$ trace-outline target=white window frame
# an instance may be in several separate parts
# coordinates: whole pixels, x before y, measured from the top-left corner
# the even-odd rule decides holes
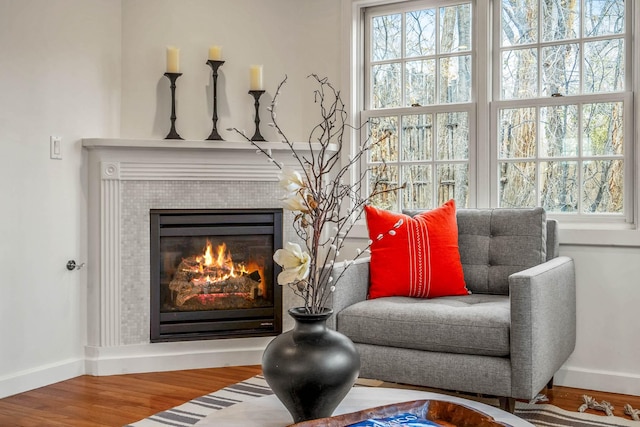
[[[477,79],[476,75],[477,67],[473,53],[476,44],[474,31],[472,37],[472,45],[468,54],[472,57],[472,78],[471,97],[468,102],[460,103],[443,103],[439,102],[423,107],[415,107],[403,106],[379,109],[360,108],[361,124],[372,118],[394,116],[398,117],[398,125],[402,124],[400,118],[404,116],[425,114],[433,116],[434,124],[439,113],[467,113],[469,130],[468,153],[468,159],[437,159],[435,149],[431,160],[414,160],[410,161],[401,159],[400,153],[395,161],[386,160],[387,166],[396,167],[398,172],[398,177],[401,184],[403,166],[414,165],[421,165],[432,166],[432,177],[435,181],[438,165],[446,165],[466,164],[468,168],[468,199],[469,207],[476,206],[476,191],[477,177],[475,156],[476,146],[476,129],[477,107],[475,89]],[[401,5],[386,5],[375,9],[376,15],[388,12],[397,13],[402,13],[415,10],[418,2],[425,3],[417,7],[433,8],[437,10],[441,7],[453,6],[466,3],[471,3],[472,28],[476,24],[474,11],[475,5],[473,0],[407,0]],[[364,77],[363,91],[363,107],[371,104],[371,67],[364,65],[363,69]],[[366,33],[368,27],[366,21],[363,25],[363,48],[369,51],[362,52],[365,64],[372,62],[368,57],[371,53],[367,41],[370,35]],[[438,52],[435,56],[437,74],[439,63],[437,59],[453,55],[450,53],[442,54]],[[401,91],[404,99],[404,68],[403,66]],[[433,185],[434,197],[437,197],[437,184],[434,180]],[[399,60],[403,63],[414,59],[404,57],[404,56]],[[365,21],[369,20],[366,10],[363,17]],[[402,145],[402,137],[398,134],[398,143]],[[439,78],[435,87],[440,90]],[[403,190],[398,190],[401,194],[397,197],[401,199]],[[367,135],[360,135],[361,141]],[[436,99],[441,94],[437,90]],[[434,143],[437,137],[434,133],[433,137]]]
[[[499,206],[498,175],[499,163],[497,142],[498,138],[498,114],[500,109],[554,106],[559,105],[579,105],[597,102],[624,102],[624,152],[622,158],[624,162],[624,183],[623,188],[625,205],[623,214],[589,213],[548,213],[549,216],[561,220],[563,225],[596,224],[601,224],[605,227],[611,226],[625,228],[630,224],[634,223],[634,210],[633,159],[633,111],[632,92],[628,89],[633,87],[632,73],[625,73],[625,82],[626,92],[619,92],[596,94],[571,95],[558,97],[546,97],[540,96],[524,99],[500,100],[500,73],[496,71],[493,77],[492,96],[490,120],[491,162],[490,173],[492,183],[490,205]],[[500,28],[501,11],[499,6],[501,0],[496,0],[493,18],[493,46],[500,46],[501,33]],[[631,35],[627,32],[624,38],[626,58],[633,58]],[[497,51],[492,56],[492,70],[500,70],[501,64],[501,52]],[[544,45],[556,44],[556,42],[541,42],[528,44],[524,47],[536,48]],[[626,0],[625,4],[627,16],[632,16],[632,1]],[[575,161],[579,164],[583,158],[581,152],[578,155],[566,158],[567,161]],[[538,164],[546,160],[537,158],[523,160]],[[542,23],[539,22],[538,37],[542,37]],[[537,85],[540,89],[542,76],[538,74]],[[536,189],[539,193],[539,174],[536,178]],[[632,22],[626,22],[626,28],[632,28]],[[582,190],[580,186],[578,198],[582,198]],[[518,48],[521,46],[512,46],[505,49]],[[579,174],[582,175],[582,170],[579,166]],[[598,156],[605,160],[607,156]],[[562,158],[553,160],[566,160]]]
[[[598,218],[572,219],[562,215],[548,215],[560,221],[560,240],[563,245],[619,246],[640,247],[640,229],[638,225],[638,208],[640,196],[640,99],[630,91],[626,96],[633,98],[633,111],[631,120],[625,116],[625,174],[631,173],[625,183],[625,203],[631,208],[623,221],[610,221]],[[402,3],[407,0],[345,0],[343,4],[343,33],[346,37],[342,46],[343,72],[341,79],[351,121],[356,129],[362,121],[362,110],[364,106],[364,88],[363,83],[364,10],[369,7]],[[473,18],[475,51],[472,58],[476,91],[473,101],[477,103],[476,124],[476,137],[478,141],[494,141],[492,133],[496,131],[490,124],[493,106],[491,102],[493,89],[492,78],[485,70],[490,67],[478,67],[478,58],[491,58],[492,48],[491,32],[489,26],[494,17],[490,15],[492,0],[475,0]],[[495,206],[497,201],[497,185],[493,185],[497,175],[497,147],[492,143],[477,143],[470,151],[470,171],[469,180],[475,180],[475,195],[470,194],[470,202],[475,199],[475,207],[482,208]],[[634,0],[627,0],[631,13],[627,23],[632,29],[631,41],[626,41],[631,70],[627,77],[630,89],[640,88],[640,50],[638,46],[640,38],[640,6]],[[355,150],[360,139],[358,132],[354,129],[350,134],[351,150]],[[353,233],[353,237],[367,238],[366,228],[363,224]],[[346,160],[350,153],[343,153]]]

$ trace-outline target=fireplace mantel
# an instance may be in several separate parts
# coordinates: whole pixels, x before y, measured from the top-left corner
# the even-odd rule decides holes
[[[242,141],[178,140],[168,139],[162,140],[140,139],[100,138],[85,138],[82,142],[83,147],[90,149],[94,148],[149,149],[167,149],[190,150],[250,150],[255,151],[257,148],[247,141]],[[286,143],[278,142],[258,142],[259,146],[265,149],[290,151]],[[294,142],[293,145],[296,150],[304,151],[308,150],[308,143],[304,142]],[[313,144],[313,148],[318,148],[319,144]],[[335,150],[336,148],[333,144],[331,149]]]
[[[249,142],[168,140],[116,139],[96,139],[83,139],[82,146],[89,151],[89,163],[102,162],[102,174],[112,179],[125,180],[143,179],[148,180],[213,180],[276,181],[278,169],[268,161],[267,157]],[[271,154],[278,161],[291,168],[300,170],[300,166],[292,156],[288,144],[280,142],[259,142],[260,147]],[[309,144],[297,142],[292,144],[299,155],[309,154]],[[336,146],[332,144],[326,154],[336,153]],[[311,144],[314,150],[320,149],[318,144]]]
[[[218,203],[224,208],[280,207],[277,168],[249,142],[228,141],[145,140],[135,139],[84,139],[81,144],[86,152],[88,184],[88,232],[87,347],[86,352],[87,372],[96,375],[107,375],[130,372],[157,371],[244,364],[259,364],[262,352],[271,338],[266,337],[171,343],[151,343],[142,327],[148,327],[148,296],[141,289],[148,293],[149,258],[144,254],[148,249],[148,210],[154,208],[216,208]],[[260,147],[271,152],[275,160],[291,168],[300,169],[287,144],[276,142],[261,142]],[[290,213],[285,213],[285,237],[294,235]],[[295,150],[302,155],[309,154],[308,143],[295,143]],[[283,304],[285,311],[296,298],[285,293]],[[240,192],[246,192],[251,196],[239,197]]]

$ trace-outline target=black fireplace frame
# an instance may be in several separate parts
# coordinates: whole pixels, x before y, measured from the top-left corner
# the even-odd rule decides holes
[[[160,239],[164,236],[193,236],[214,235],[218,236],[242,234],[265,234],[273,236],[273,251],[283,247],[282,209],[150,209],[150,265],[151,269],[150,282],[150,338],[151,342],[183,341],[211,339],[274,336],[282,333],[282,288],[277,283],[277,276],[281,269],[274,262],[272,279],[274,300],[274,307],[239,309],[161,313],[161,304],[160,273]],[[185,216],[190,217],[186,223]]]

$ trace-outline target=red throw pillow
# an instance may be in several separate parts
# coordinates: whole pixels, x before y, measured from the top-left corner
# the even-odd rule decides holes
[[[373,242],[371,246],[370,277],[369,299],[390,296],[404,296],[426,298],[455,295],[465,295],[470,293],[466,287],[459,252],[455,202],[451,200],[440,207],[411,217],[407,215],[383,210],[370,206],[364,207],[370,238]]]

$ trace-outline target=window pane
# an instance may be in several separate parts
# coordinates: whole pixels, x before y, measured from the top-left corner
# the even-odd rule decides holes
[[[468,102],[471,98],[471,55],[457,56],[444,58],[440,60],[440,103],[445,103]]]
[[[374,65],[372,68],[372,77],[373,83],[372,88],[373,108],[382,108],[397,107],[401,105],[401,72],[400,63],[393,63],[389,64]]]
[[[436,203],[439,206],[451,199],[455,199],[457,208],[464,208],[468,207],[468,201],[469,171],[468,164],[441,164],[437,166],[438,199]]]
[[[469,127],[468,114],[464,112],[455,112],[453,113],[441,113],[437,114],[437,158],[440,160],[464,160],[468,158],[469,135]]]
[[[471,50],[471,8],[469,3],[460,5],[440,8],[440,53],[467,51]]]
[[[543,92],[543,96],[551,96],[556,94],[565,95],[576,95],[580,93],[580,75],[579,44],[570,44],[544,47],[542,50]]]
[[[424,114],[420,115],[410,115],[402,117],[402,142],[401,159],[404,161],[420,161],[432,159],[433,121],[431,114]]]
[[[561,162],[540,162],[541,184],[541,205],[549,212],[576,212],[578,209],[579,185],[578,180],[578,164],[574,161],[565,161]]]
[[[388,117],[381,117],[371,118],[369,122],[371,141],[381,141],[373,145],[369,151],[369,162],[396,161],[398,157],[398,119],[395,115]],[[386,133],[389,133],[389,137],[385,138]]]
[[[553,157],[578,156],[578,138],[579,134],[578,129],[578,105],[567,105],[565,106],[556,106],[544,107],[540,109],[540,127],[542,131],[540,137],[540,157]]]
[[[398,169],[396,166],[392,166],[386,165],[375,165],[370,167],[370,186],[371,194],[375,194],[371,199],[371,201],[374,206],[384,209],[398,211],[398,191],[386,191],[398,187]]]
[[[435,29],[436,31],[436,14],[435,9],[428,9],[409,12],[405,14],[406,24],[406,51],[405,55],[408,57],[425,56],[435,54],[436,38]]]
[[[613,39],[593,42],[585,43],[585,86],[584,91],[587,93],[610,92],[620,91],[624,90],[624,69],[625,65],[624,54],[624,43],[623,39]]]
[[[538,0],[502,0],[501,18],[502,22],[502,46],[511,46],[530,43],[537,42],[538,38]]]
[[[505,109],[500,111],[499,116],[499,158],[531,158],[535,156],[536,152],[536,108],[521,108],[519,109]]]
[[[532,207],[537,206],[536,187],[535,181],[536,171],[536,164],[533,162],[505,162],[500,164],[499,177],[499,206],[508,208],[517,207]]]
[[[542,23],[543,41],[552,41],[572,39],[578,38],[580,33],[580,1],[561,2],[555,1],[542,1],[542,10],[543,18]]]
[[[625,24],[624,14],[625,10],[624,0],[585,0],[585,13],[588,19],[585,19],[585,33],[588,37],[612,34],[621,34],[624,32]]]
[[[624,14],[634,8],[638,0],[493,0],[479,3],[469,0],[442,2],[429,1],[373,2],[364,12],[368,41],[363,67],[366,82],[364,113],[366,117],[385,115],[369,120],[372,137],[390,136],[374,147],[363,162],[369,184],[380,178],[380,189],[405,183],[401,192],[378,195],[373,201],[382,207],[395,210],[406,208],[432,208],[453,198],[461,208],[477,197],[479,203],[510,207],[543,206],[548,212],[593,217],[592,213],[608,213],[622,221],[622,214],[632,214],[624,209],[623,188],[624,171],[635,173],[630,150],[632,142],[624,139],[625,128],[631,133],[633,123],[624,123],[625,116],[632,119],[633,104],[624,104],[635,87],[630,87],[633,58],[624,56],[633,49],[626,42],[632,40],[634,21]],[[496,140],[488,142],[469,132],[476,130],[476,109],[491,115],[490,133]],[[469,186],[475,187],[474,177],[469,177],[470,169],[484,176],[490,164],[494,167],[491,187],[469,197]],[[477,23],[484,32],[480,51],[474,51],[473,28]],[[472,74],[475,68],[482,72],[479,90],[475,87],[478,77]],[[470,138],[479,148],[480,158],[475,158],[476,146],[470,147]],[[627,193],[631,193],[632,176],[627,176]],[[490,7],[476,17],[476,7]],[[487,50],[493,58],[477,56]],[[483,150],[484,144],[493,144],[490,150]]]
[[[623,104],[619,102],[617,103],[607,103],[587,104],[583,106],[583,155],[587,156],[610,155],[619,155],[623,154],[623,143],[624,139],[623,124]]]
[[[372,18],[372,39],[371,41],[373,61],[378,61],[401,58],[402,22],[402,14],[392,14],[390,15],[380,16]]]
[[[406,187],[403,191],[403,208],[409,209],[416,208],[433,208],[433,198],[432,165],[412,165],[403,167],[403,183],[406,183]]]
[[[623,160],[603,160],[601,161],[590,161],[584,162],[583,169],[583,178],[584,182],[583,193],[583,212],[588,213],[623,213]]]
[[[502,99],[518,99],[536,97],[538,94],[537,84],[538,68],[537,49],[519,49],[517,50],[510,50],[502,52],[502,64],[501,95]]]
[[[410,61],[406,62],[406,100],[407,106],[431,105],[435,103],[435,60],[423,60],[419,61]]]

